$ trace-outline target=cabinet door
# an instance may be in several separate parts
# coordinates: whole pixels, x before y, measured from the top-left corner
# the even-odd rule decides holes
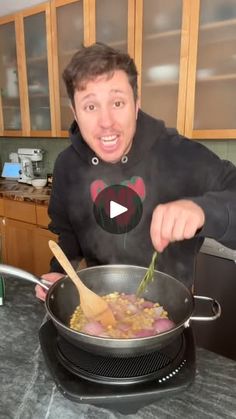
[[[5,227],[5,235],[6,257],[6,263],[20,268],[30,272],[34,273],[34,232],[35,226],[31,224],[19,221],[12,220],[6,218]]]
[[[89,33],[88,26],[89,14],[87,1],[77,0],[52,0],[51,4],[52,22],[52,32],[54,75],[55,97],[56,123],[58,136],[68,137],[68,130],[73,120],[73,115],[70,108],[70,104],[64,83],[62,77],[63,70],[69,62],[74,53],[84,44],[89,44]]]
[[[186,112],[186,134],[194,138],[236,138],[236,132],[235,103],[236,87],[236,5],[235,0],[194,0],[192,3],[192,19],[190,45],[189,70],[188,86],[187,88],[188,94]]]
[[[118,2],[115,0],[90,0],[90,22],[91,30],[90,43],[97,42],[102,42],[120,50],[125,52],[129,52],[134,57],[134,28],[135,4],[134,0],[119,0]]]
[[[53,256],[49,248],[48,243],[49,240],[53,240],[55,241],[57,240],[57,236],[49,231],[49,230],[37,227],[33,231],[33,238],[34,260],[34,269],[33,271],[35,275],[40,276],[45,273],[49,272],[50,268],[50,261]]]
[[[4,217],[0,216],[0,263],[5,263],[6,259],[6,254],[5,237],[5,227],[6,221]]]
[[[34,136],[48,136],[55,135],[55,115],[53,89],[53,78],[51,44],[51,33],[50,4],[45,4],[32,8],[20,13],[21,24],[22,54],[21,65],[24,70],[25,76],[25,116],[27,128],[27,135]]]
[[[25,270],[39,276],[49,271],[50,262],[52,255],[48,245],[48,239],[57,240],[57,236],[45,229],[39,227],[33,224],[14,220],[6,218],[1,220],[1,217],[0,234],[2,234],[4,240],[3,255],[5,263]]]
[[[15,16],[5,18],[1,18],[0,21],[0,135],[6,135],[17,136],[22,135],[22,127],[20,101],[20,95],[17,60],[16,38],[15,21]]]
[[[188,42],[190,22],[190,2],[183,0],[136,0],[136,6],[135,39],[135,60],[139,70],[140,78],[141,108],[145,111],[156,117],[165,121],[168,126],[177,127],[181,133],[184,131],[184,121],[188,55]]]

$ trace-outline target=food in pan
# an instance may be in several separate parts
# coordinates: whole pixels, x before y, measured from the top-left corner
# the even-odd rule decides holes
[[[168,313],[160,304],[149,301],[143,298],[140,298],[133,294],[128,294],[115,292],[102,297],[108,302],[108,303],[111,308],[117,322],[115,326],[102,326],[100,322],[89,320],[85,317],[79,305],[72,316],[70,322],[70,327],[75,330],[83,333],[95,336],[102,337],[122,339],[139,338],[153,336],[171,329],[175,327],[175,325],[168,317]]]

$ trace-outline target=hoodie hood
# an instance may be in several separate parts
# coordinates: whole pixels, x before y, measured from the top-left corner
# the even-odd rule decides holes
[[[70,137],[73,147],[80,156],[80,158],[91,166],[96,165],[106,166],[121,165],[125,164],[131,166],[144,158],[144,155],[149,152],[150,149],[156,141],[158,139],[166,134],[166,130],[164,122],[153,118],[145,113],[141,110],[139,110],[138,114],[136,130],[131,149],[127,155],[122,158],[120,162],[112,163],[105,162],[99,159],[91,148],[87,144],[84,140],[79,129],[78,123],[74,120],[70,129]]]

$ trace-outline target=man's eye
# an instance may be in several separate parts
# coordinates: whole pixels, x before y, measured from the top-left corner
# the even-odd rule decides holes
[[[124,104],[124,102],[119,100],[114,102],[114,106],[115,108],[119,108],[123,106]]]
[[[92,111],[96,110],[95,109],[95,105],[91,104],[85,106],[85,110]]]

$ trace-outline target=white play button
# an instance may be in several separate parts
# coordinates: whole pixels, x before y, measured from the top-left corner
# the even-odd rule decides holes
[[[142,201],[137,192],[133,189],[124,185],[118,185],[109,186],[101,190],[97,195],[95,199],[93,209],[95,220],[100,227],[107,232],[113,234],[125,234],[127,233],[137,226],[142,217],[143,211]],[[97,185],[97,189],[92,191],[94,196],[100,187],[101,184]],[[136,184],[132,184],[133,186],[137,186]]]
[[[114,201],[110,201],[110,218],[114,218],[128,211],[128,208],[121,205]]]

